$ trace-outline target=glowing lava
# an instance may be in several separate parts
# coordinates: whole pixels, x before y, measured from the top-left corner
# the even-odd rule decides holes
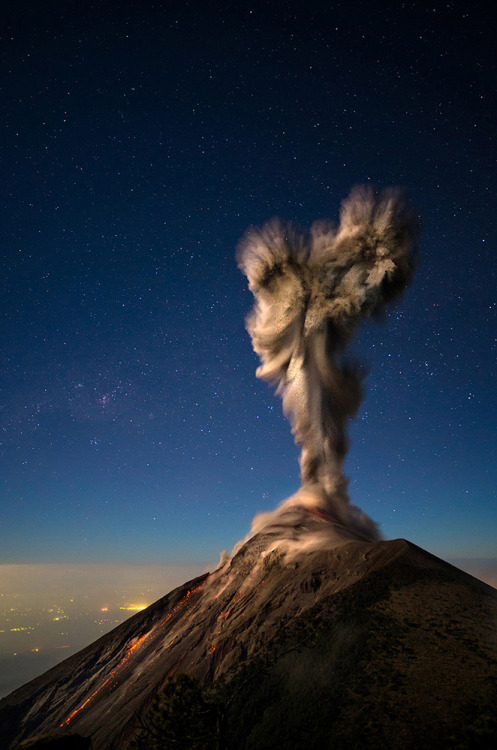
[[[59,725],[61,727],[67,726],[74,718],[78,714],[97,696],[104,687],[121,673],[123,669],[128,663],[132,655],[155,630],[153,627],[149,632],[139,638],[128,649],[125,655],[110,673],[108,678],[77,708],[70,714],[66,720]],[[163,627],[173,615],[175,613],[183,608],[187,604],[191,603],[190,597],[205,585],[205,580],[193,589],[187,591],[183,598],[159,625],[159,627]],[[116,682],[113,687],[120,684]],[[144,609],[140,605],[139,610]]]

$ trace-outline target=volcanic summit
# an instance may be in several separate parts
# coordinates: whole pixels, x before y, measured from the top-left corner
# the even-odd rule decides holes
[[[0,734],[5,748],[15,748],[21,740],[34,734],[75,732],[92,738],[94,750],[108,750],[125,747],[146,709],[168,675],[184,672],[197,676],[226,700],[225,746],[233,749],[353,747],[380,748],[439,748],[483,717],[494,715],[497,698],[497,591],[404,540],[370,542],[347,539],[327,549],[314,549],[298,555],[278,551],[278,533],[272,532],[253,535],[220,569],[186,583],[94,643],[0,701]],[[305,526],[294,533],[311,534],[324,524],[320,513],[309,512]]]

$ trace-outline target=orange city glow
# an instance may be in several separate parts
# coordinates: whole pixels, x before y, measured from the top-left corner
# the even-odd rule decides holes
[[[148,604],[131,604],[124,606],[120,607],[120,610],[133,611],[141,611],[147,608]]]

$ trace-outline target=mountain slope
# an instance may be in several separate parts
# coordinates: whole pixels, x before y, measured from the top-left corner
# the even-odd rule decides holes
[[[204,683],[218,685],[228,699],[227,732],[234,748],[304,747],[315,748],[360,746],[375,748],[441,747],[446,738],[482,715],[492,714],[497,703],[497,591],[404,540],[374,542],[350,541],[287,558],[274,548],[275,533],[260,533],[245,543],[231,560],[211,575],[202,576],[180,587],[56,667],[0,701],[0,735],[6,748],[37,732],[74,731],[92,737],[96,750],[121,747],[168,674],[183,671],[198,675]]]

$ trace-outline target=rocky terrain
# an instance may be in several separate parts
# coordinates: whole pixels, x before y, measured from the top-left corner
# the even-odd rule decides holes
[[[69,659],[0,701],[0,747],[15,748],[24,737],[49,732],[76,732],[92,738],[94,750],[125,747],[137,722],[168,675],[183,671],[198,676],[204,684],[229,697],[227,725],[233,748],[257,749],[283,747],[441,748],[473,724],[495,714],[497,699],[497,591],[404,540],[368,542],[345,538],[324,549],[312,549],[288,555],[276,543],[278,530],[254,535],[214,573],[203,575],[178,588]],[[299,531],[304,535],[317,529],[324,520],[312,514]]]

